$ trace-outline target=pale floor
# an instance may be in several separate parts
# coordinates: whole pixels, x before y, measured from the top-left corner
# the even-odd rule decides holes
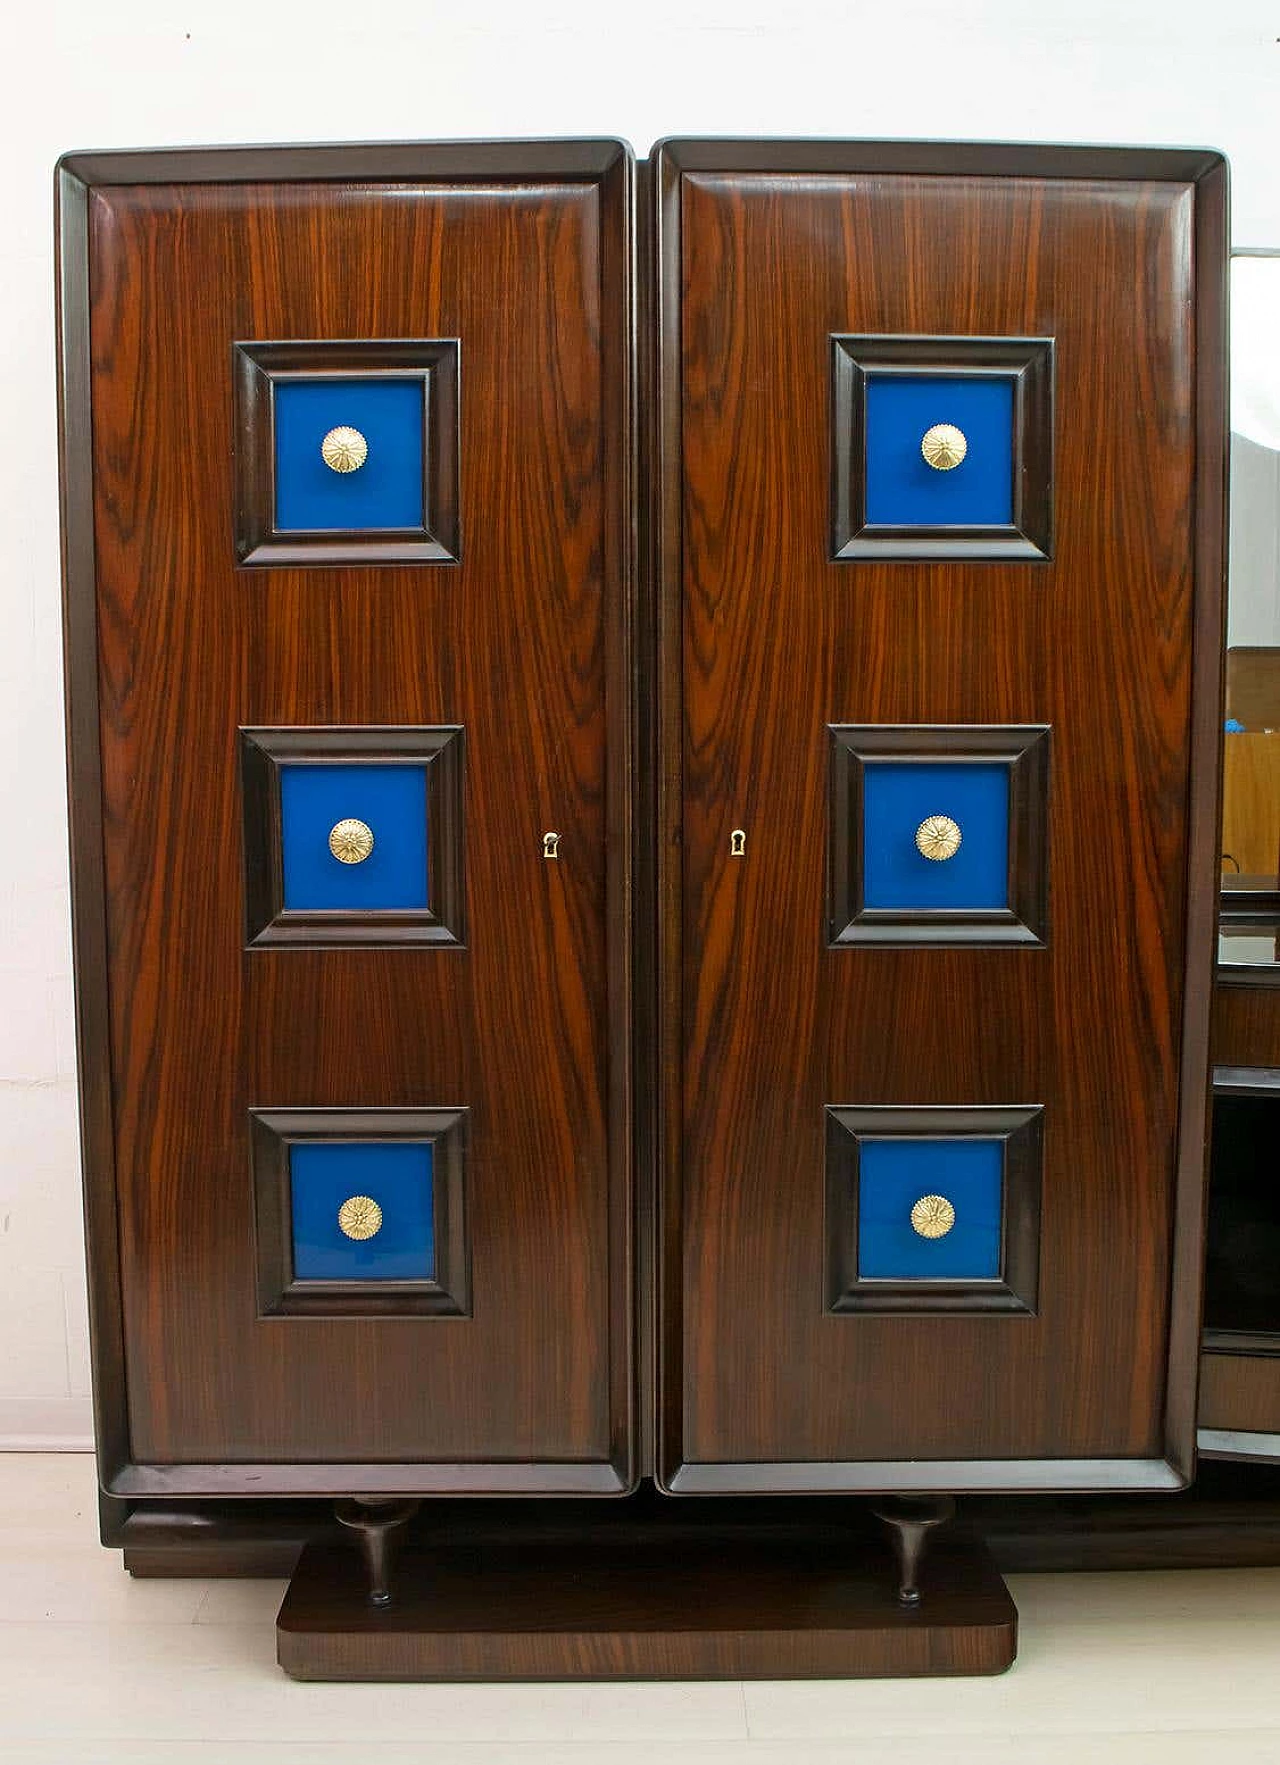
[[[1280,1761],[1280,1570],[1021,1576],[1011,1582],[1021,1615],[1021,1657],[1009,1675],[990,1680],[403,1686],[293,1684],[275,1668],[273,1623],[283,1584],[268,1582],[133,1582],[96,1540],[93,1466],[88,1456],[0,1456],[0,1762],[11,1765],[401,1765],[427,1760],[457,1765],[1009,1765],[1180,1765]]]

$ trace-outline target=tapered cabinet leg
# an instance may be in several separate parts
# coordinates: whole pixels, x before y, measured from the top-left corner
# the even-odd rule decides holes
[[[951,1521],[955,1512],[955,1502],[950,1496],[923,1496],[906,1495],[887,1498],[873,1510],[876,1516],[889,1530],[897,1561],[898,1599],[905,1606],[917,1606],[921,1598],[918,1582],[919,1569],[930,1534],[934,1529]]]
[[[395,1550],[407,1525],[417,1512],[420,1504],[415,1500],[380,1500],[353,1498],[336,1504],[335,1515],[341,1524],[355,1532],[360,1541],[367,1581],[367,1600],[372,1606],[384,1607],[391,1603]]]

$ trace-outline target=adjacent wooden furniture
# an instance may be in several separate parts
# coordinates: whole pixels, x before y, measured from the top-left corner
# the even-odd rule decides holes
[[[1218,827],[1224,468],[1225,165],[1211,152],[671,140],[639,172],[623,143],[605,141],[75,154],[58,168],[67,673],[80,1052],[104,1535],[135,1573],[288,1571],[306,1547],[280,1622],[281,1663],[301,1678],[995,1672],[1013,1659],[1017,1617],[973,1524],[943,1525],[955,1493],[1176,1491],[1193,1475]]]

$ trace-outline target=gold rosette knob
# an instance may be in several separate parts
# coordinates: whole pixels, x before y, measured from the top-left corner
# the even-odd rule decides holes
[[[374,845],[374,836],[368,825],[359,819],[345,818],[336,823],[329,833],[328,842],[330,852],[340,863],[352,865],[360,863],[370,856]]]
[[[341,1205],[338,1212],[338,1225],[343,1234],[350,1239],[358,1241],[368,1240],[379,1232],[383,1223],[383,1210],[373,1198],[363,1195],[348,1197]]]
[[[959,466],[966,457],[968,445],[964,433],[953,424],[941,423],[928,428],[922,439],[921,448],[924,459],[931,468],[940,471],[949,471]]]
[[[335,472],[345,474],[358,470],[365,462],[368,456],[368,444],[363,434],[352,426],[336,426],[327,432],[321,441],[321,454],[325,465]]]
[[[926,817],[916,830],[915,843],[920,854],[931,861],[943,862],[953,857],[960,847],[962,839],[960,826],[949,816],[938,814]]]
[[[949,1234],[955,1223],[956,1215],[954,1206],[947,1198],[933,1193],[919,1198],[912,1207],[910,1217],[913,1230],[924,1239],[937,1239]]]

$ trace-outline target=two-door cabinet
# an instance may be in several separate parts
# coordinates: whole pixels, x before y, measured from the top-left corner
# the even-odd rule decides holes
[[[281,1615],[281,1661],[302,1677],[996,1671],[1013,1657],[1015,1611],[980,1542],[946,1525],[956,1493],[1179,1489],[1193,1474],[1218,823],[1222,580],[1225,166],[1207,151],[669,140],[640,169],[619,141],[76,153],[59,166],[62,449],[71,807],[84,1148],[104,1523],[138,1568],[254,1565],[253,1536],[311,1541]],[[858,1494],[877,1496],[887,1533],[864,1527]]]

